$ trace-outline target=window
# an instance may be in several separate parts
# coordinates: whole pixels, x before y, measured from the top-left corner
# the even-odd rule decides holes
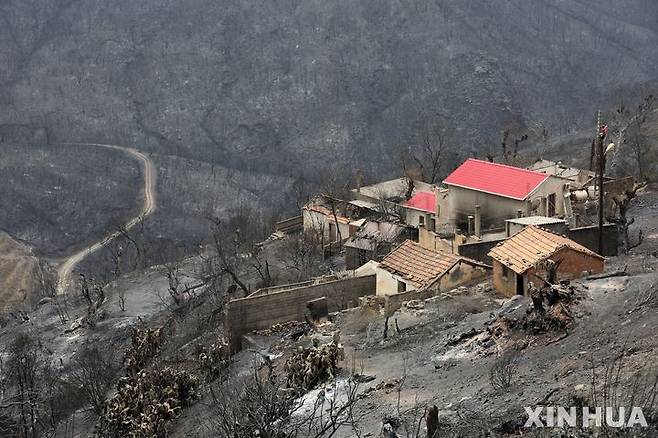
[[[425,217],[421,215],[419,218],[419,226],[424,227],[425,225]]]
[[[400,293],[405,292],[406,290],[406,283],[402,282],[403,281],[398,280],[397,288],[397,292]]]
[[[358,251],[358,262],[359,266],[361,266],[368,262],[370,259],[369,254],[366,250],[360,249]]]
[[[510,271],[508,267],[504,265],[502,265],[502,274],[503,278],[509,278]]]

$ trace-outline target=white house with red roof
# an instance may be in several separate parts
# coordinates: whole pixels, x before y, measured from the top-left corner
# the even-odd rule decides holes
[[[398,178],[351,190],[354,202],[366,202],[384,209],[401,210],[405,224],[414,227],[424,226],[428,219],[436,216],[436,186],[421,181],[404,178]]]
[[[438,222],[442,224],[456,224],[465,229],[471,216],[478,234],[478,225],[484,230],[489,228],[504,227],[506,219],[534,215],[552,217],[560,217],[565,215],[564,197],[568,192],[568,179],[507,165],[474,159],[468,159],[448,176],[443,182],[448,189],[447,193],[442,196],[437,196],[437,212]]]

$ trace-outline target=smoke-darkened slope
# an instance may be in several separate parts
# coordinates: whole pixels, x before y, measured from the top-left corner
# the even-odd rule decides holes
[[[501,125],[520,117],[558,126],[572,125],[579,117],[591,117],[592,104],[611,89],[658,77],[658,4],[653,0],[585,0],[430,1],[222,0],[113,0],[8,0],[0,2],[0,134],[5,139],[96,141],[124,144],[261,171],[284,173],[302,161],[308,165],[355,158],[355,163],[376,162],[395,145],[409,141],[418,125],[438,113],[453,121],[463,134],[467,149],[477,149],[481,140],[497,136]]]

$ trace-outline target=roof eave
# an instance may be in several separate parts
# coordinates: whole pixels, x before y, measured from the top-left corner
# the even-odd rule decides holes
[[[444,181],[444,184],[451,186],[457,187],[480,192],[509,199],[520,201],[524,201],[528,198],[529,194],[522,198],[512,196],[480,189],[453,183]],[[541,183],[533,189],[534,192],[537,188]]]

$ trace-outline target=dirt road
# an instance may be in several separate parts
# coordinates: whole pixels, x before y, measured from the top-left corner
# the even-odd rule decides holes
[[[154,165],[150,158],[141,152],[135,149],[122,146],[93,143],[63,143],[66,145],[71,145],[101,147],[121,151],[130,155],[139,161],[142,167],[144,184],[144,202],[139,214],[128,221],[124,226],[125,230],[129,230],[142,220],[152,214],[157,205],[156,200],[156,177],[157,173]],[[63,261],[58,270],[57,294],[61,296],[71,284],[71,274],[76,265],[89,255],[100,249],[121,234],[117,231],[106,236],[101,240],[94,243],[80,250]]]

